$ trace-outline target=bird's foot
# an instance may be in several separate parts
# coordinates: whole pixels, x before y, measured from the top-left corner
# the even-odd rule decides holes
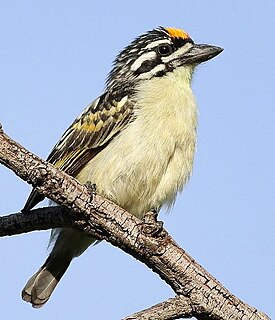
[[[154,209],[150,211],[145,213],[143,217],[143,220],[145,225],[145,229],[146,233],[150,233],[152,236],[156,236],[160,234],[163,230],[163,222],[157,220],[158,215],[158,211]]]
[[[90,181],[86,181],[85,185],[89,191],[92,195],[96,195],[96,188],[97,190],[96,184],[95,184]]]

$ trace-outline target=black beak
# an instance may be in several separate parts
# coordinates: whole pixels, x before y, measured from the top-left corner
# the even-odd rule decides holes
[[[195,44],[182,56],[181,60],[182,64],[198,64],[209,60],[213,58],[219,54],[223,51],[223,48],[215,46],[203,44]]]

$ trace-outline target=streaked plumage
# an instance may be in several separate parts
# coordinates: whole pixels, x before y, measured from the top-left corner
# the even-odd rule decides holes
[[[194,68],[199,63],[210,59],[221,52],[221,48],[205,45],[195,45],[187,33],[180,29],[162,27],[148,32],[136,39],[119,54],[114,63],[114,67],[108,77],[105,92],[85,109],[63,135],[48,157],[48,161],[76,178],[82,183],[89,181],[96,184],[98,192],[140,218],[145,212],[153,209],[158,210],[164,205],[172,204],[177,194],[189,179],[192,170],[196,139],[197,113],[196,103],[190,86]],[[28,282],[22,292],[23,299],[31,303],[35,307],[40,307],[48,300],[54,288],[68,267],[73,257],[80,255],[96,239],[88,238],[76,231],[68,229],[55,229],[52,233],[52,239],[55,243],[52,251],[43,266]],[[44,198],[33,190],[23,210],[25,213]]]

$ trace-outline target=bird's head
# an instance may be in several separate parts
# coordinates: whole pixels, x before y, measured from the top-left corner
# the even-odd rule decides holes
[[[120,52],[114,62],[114,66],[107,79],[107,89],[116,88],[126,86],[129,88],[134,87],[137,82],[144,80],[148,80],[154,77],[162,77],[180,67],[188,66],[192,71],[196,65],[211,59],[223,51],[220,47],[204,44],[196,44],[184,30],[180,29],[165,27],[159,27],[148,32],[138,37],[129,45]]]

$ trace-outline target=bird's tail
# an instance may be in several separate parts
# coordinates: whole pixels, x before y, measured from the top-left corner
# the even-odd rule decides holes
[[[43,306],[47,302],[56,286],[69,266],[73,258],[82,254],[90,245],[96,241],[96,239],[87,236],[79,231],[68,228],[63,228],[59,229],[53,229],[52,231],[50,243],[54,242],[53,248],[49,256],[43,265],[28,281],[22,291],[22,299],[31,303],[33,307],[38,308]]]
[[[43,266],[29,279],[22,291],[22,299],[26,301],[32,303],[33,308],[39,308],[43,306],[47,302],[56,286],[63,275],[69,266],[72,259],[72,257],[65,258],[64,255],[61,260],[58,257],[50,255],[47,259]]]

